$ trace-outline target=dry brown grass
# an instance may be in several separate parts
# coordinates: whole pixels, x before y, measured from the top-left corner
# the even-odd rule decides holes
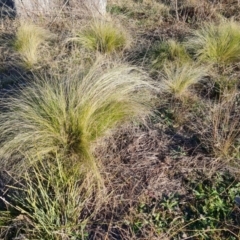
[[[202,141],[203,146],[215,157],[228,162],[237,157],[238,157],[239,147],[238,139],[240,135],[239,114],[239,107],[236,101],[239,97],[239,93],[231,91],[221,96],[220,100],[215,103],[209,103],[208,107],[203,110],[207,112],[207,114],[203,114],[203,119],[195,118],[198,120],[194,123],[192,123],[194,127],[193,127],[198,133]]]

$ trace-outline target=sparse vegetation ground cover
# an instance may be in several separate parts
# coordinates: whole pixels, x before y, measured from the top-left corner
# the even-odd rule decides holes
[[[25,239],[60,240],[127,240],[224,239],[235,240],[240,239],[240,100],[239,96],[240,64],[240,3],[236,0],[216,1],[178,0],[108,0],[106,16],[95,18],[75,9],[72,15],[69,9],[63,9],[53,18],[38,16],[23,21],[2,11],[0,36],[0,239],[9,240]]]

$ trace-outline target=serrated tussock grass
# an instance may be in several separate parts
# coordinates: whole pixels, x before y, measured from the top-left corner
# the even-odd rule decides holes
[[[27,159],[32,166],[30,171],[26,171],[21,177],[21,182],[24,182],[18,190],[18,194],[9,196],[14,200],[16,209],[22,217],[26,220],[21,226],[24,233],[24,236],[30,239],[54,239],[58,240],[63,239],[84,239],[84,229],[90,217],[95,214],[100,206],[107,196],[103,197],[100,192],[95,192],[91,172],[87,173],[83,179],[80,175],[70,174],[64,163],[66,159],[56,156],[53,161],[46,161],[39,159],[36,161],[33,159]],[[87,209],[87,206],[92,206],[87,210],[88,214],[83,214],[83,211]],[[16,237],[19,237],[20,233],[16,232]],[[9,236],[7,232],[5,236]]]
[[[51,157],[56,153],[71,159],[75,162],[78,162],[80,167],[84,169],[97,171],[96,164],[92,155],[91,148],[94,141],[119,124],[132,119],[146,116],[150,111],[150,94],[153,88],[151,83],[147,81],[148,78],[146,74],[134,67],[121,64],[110,64],[97,62],[84,77],[77,73],[62,75],[57,79],[39,79],[24,88],[9,98],[1,101],[1,107],[5,109],[0,116],[0,156],[1,165],[8,168],[19,163],[22,167],[26,168],[23,160],[26,155],[34,159],[41,159]],[[18,172],[22,169],[18,166]]]
[[[191,95],[191,87],[198,82],[203,79],[203,77],[207,75],[206,68],[207,67],[201,67],[195,64],[187,63],[183,65],[182,65],[177,62],[171,62],[173,63],[168,63],[164,65],[162,73],[162,79],[160,83],[160,87],[162,91],[175,97],[175,98],[182,99]]]
[[[21,22],[16,32],[16,34],[15,38],[13,42],[13,48],[19,53],[24,64],[27,68],[31,68],[36,64],[38,63],[39,57],[39,50],[40,46],[44,44],[49,39],[53,38],[53,34],[52,34],[47,30],[30,22]]]
[[[88,50],[93,51],[97,51],[101,53],[108,54],[120,52],[130,46],[131,39],[130,36],[123,27],[116,24],[112,21],[100,20],[94,20],[81,31],[75,37],[70,40],[78,43]]]
[[[206,23],[198,30],[194,31],[194,36],[188,40],[187,45],[189,49],[194,52],[196,58],[203,62],[206,62],[212,64],[218,64],[223,65],[235,63],[240,60],[240,44],[239,46],[240,38],[240,24],[232,20],[222,20],[219,24],[213,23]]]
[[[183,44],[180,43],[172,39],[167,41],[156,44],[155,45],[152,50],[151,58],[152,60],[152,64],[153,68],[158,69],[162,69],[164,65],[167,61],[173,62],[174,61],[178,61],[183,64],[191,61],[191,59],[186,50]]]

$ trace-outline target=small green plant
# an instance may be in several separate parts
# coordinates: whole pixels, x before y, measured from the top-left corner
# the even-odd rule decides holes
[[[191,61],[191,59],[186,50],[184,46],[184,45],[181,44],[174,40],[169,40],[165,42],[158,43],[154,46],[151,52],[152,64],[153,68],[158,69],[162,69],[164,65],[167,61],[172,61],[170,62],[176,61],[183,64]]]
[[[203,62],[206,62],[211,64],[224,65],[238,62],[240,59],[240,48],[239,44],[240,38],[240,24],[232,20],[222,21],[218,24],[212,23],[208,23],[204,25],[200,30],[196,30],[193,37],[188,40],[187,44],[188,48],[193,51],[197,59]]]
[[[130,46],[130,37],[125,30],[112,22],[108,21],[100,20],[96,20],[93,22],[79,33],[73,38],[69,40],[79,43],[84,47],[92,51],[98,51],[102,53],[109,54],[113,53],[120,52]]]
[[[137,218],[133,220],[133,225],[132,223],[133,231],[138,232],[139,232],[146,227],[155,228],[157,233],[167,232],[168,229],[173,222],[174,218],[178,215],[179,203],[179,196],[178,196],[174,194],[170,194],[169,196],[163,196],[162,200],[157,200],[156,202],[155,198],[151,203],[147,204],[148,203],[142,203],[138,206],[137,213],[138,211]]]
[[[176,159],[180,157],[186,156],[187,154],[184,148],[180,146],[177,146],[176,149],[173,149],[170,154],[173,159]]]
[[[38,62],[39,56],[39,49],[46,41],[47,40],[52,38],[53,36],[50,32],[34,24],[27,22],[22,22],[20,26],[18,27],[13,45],[14,49],[19,53],[26,66],[26,67],[31,68]]]
[[[160,121],[162,125],[168,127],[172,128],[174,124],[174,112],[169,108],[163,108],[165,109],[160,109],[160,111],[156,113],[159,115],[158,120],[157,118],[158,124]]]
[[[174,62],[173,63],[165,64],[163,70],[163,77],[161,82],[160,83],[160,88],[164,92],[170,94],[176,98],[184,100],[183,99],[190,96],[191,92],[191,87],[195,84],[202,80],[205,75],[206,77],[206,68],[200,67],[195,64],[185,63],[187,64],[183,65]]]
[[[200,182],[192,182],[191,186],[194,198],[194,203],[192,200],[189,204],[187,219],[189,220],[198,219],[197,221],[189,225],[189,229],[196,231],[202,238],[200,239],[213,239],[215,235],[215,237],[230,237],[226,239],[238,239],[239,235],[239,230],[234,227],[239,218],[236,214],[237,210],[235,207],[235,198],[239,195],[240,191],[239,184],[237,180],[228,173],[222,173],[218,174],[215,174],[211,179],[207,179]],[[212,229],[212,231],[203,231],[207,229]]]
[[[149,228],[153,229],[158,233],[165,233],[167,238],[172,239],[182,239],[182,237],[192,239],[199,239],[203,240],[208,239],[230,239],[237,240],[240,235],[239,228],[237,227],[239,220],[239,209],[235,207],[236,196],[240,195],[239,181],[227,172],[223,173],[215,174],[210,178],[201,181],[195,179],[195,180],[185,179],[185,183],[190,195],[186,198],[183,196],[176,194],[170,194],[159,199],[152,198],[147,202],[142,202],[138,207],[136,216],[132,221],[132,228],[137,234]]]
[[[178,196],[174,195],[175,194],[171,194],[168,196],[164,196],[161,203],[159,204],[165,209],[166,209],[171,212],[174,211],[175,207],[178,206],[178,201],[179,203]]]

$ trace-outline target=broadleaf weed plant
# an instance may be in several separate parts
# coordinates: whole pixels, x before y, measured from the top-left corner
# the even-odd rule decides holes
[[[140,203],[138,207],[133,214],[131,221],[129,223],[132,229],[136,234],[143,233],[148,229],[166,236],[162,239],[180,239],[184,238],[195,239],[239,239],[239,228],[237,227],[239,220],[239,210],[235,205],[235,197],[240,194],[239,181],[228,172],[216,173],[209,178],[205,176],[205,180],[186,178],[184,183],[190,194],[187,199],[182,195],[174,194],[170,194],[159,199],[148,199],[144,202]],[[197,174],[205,174],[200,172]]]

